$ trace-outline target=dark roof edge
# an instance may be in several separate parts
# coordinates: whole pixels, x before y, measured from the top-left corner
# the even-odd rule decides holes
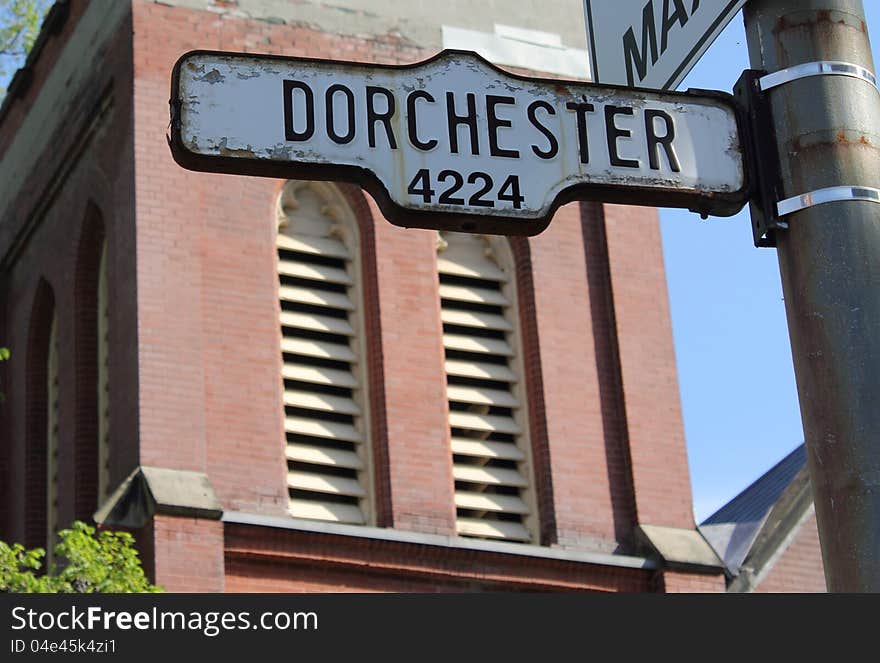
[[[799,530],[807,515],[812,512],[813,496],[808,467],[804,466],[797,474],[766,518],[753,542],[750,550],[743,562],[738,577],[732,581],[728,589],[729,592],[750,592],[757,588],[760,583],[773,567],[781,554],[786,550]]]
[[[33,79],[33,69],[47,41],[61,32],[66,22],[70,12],[69,0],[56,0],[45,16],[38,35],[22,67],[17,70],[10,82],[5,96],[0,107],[0,126],[4,122],[14,102],[25,94],[29,88]]]
[[[747,486],[709,516],[699,523],[699,527],[729,522],[721,518],[730,514],[732,509],[742,504],[744,500],[750,500],[757,490],[769,480],[785,469],[787,465],[791,463],[796,455],[805,454],[805,443],[800,443],[770,468],[755,479]],[[804,456],[804,465],[806,462],[806,456]],[[781,499],[781,493],[777,500]]]

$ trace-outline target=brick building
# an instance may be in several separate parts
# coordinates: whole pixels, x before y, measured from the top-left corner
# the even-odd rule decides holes
[[[410,2],[231,0],[73,0],[55,3],[24,69],[14,78],[0,114],[0,339],[13,353],[3,372],[0,538],[44,546],[53,532],[78,517],[133,529],[152,579],[172,591],[726,591],[725,567],[694,524],[657,214],[652,209],[584,203],[562,206],[546,231],[532,238],[488,237],[397,228],[383,219],[374,202],[355,186],[186,172],[173,162],[166,140],[171,68],[179,56],[195,48],[391,63],[417,62],[445,47],[474,47],[503,66],[566,77],[586,75],[581,1]]]

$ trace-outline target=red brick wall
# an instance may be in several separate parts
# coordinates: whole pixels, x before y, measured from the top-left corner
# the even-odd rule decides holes
[[[725,576],[720,573],[714,575],[704,574],[687,573],[672,571],[663,571],[659,578],[660,591],[667,593],[717,593],[725,591]]]
[[[152,561],[154,573],[153,582],[169,591],[183,593],[224,591],[223,525],[220,521],[156,515],[152,524]]]
[[[815,514],[813,514],[803,522],[793,540],[754,590],[760,593],[804,593],[827,592]]]
[[[607,461],[607,472],[616,538],[626,547],[632,547],[633,524],[637,521],[623,388],[622,383],[617,326],[611,282],[606,225],[602,205],[598,203],[580,203],[585,254],[596,368],[599,386],[602,433]]]
[[[444,591],[496,591],[505,590],[554,592],[565,591],[645,592],[652,586],[652,573],[645,570],[433,546],[240,525],[226,525],[226,591],[260,592],[353,591],[439,592]]]
[[[694,529],[691,493],[674,352],[660,232],[656,211],[617,205],[606,205],[604,209],[618,343],[632,471],[633,485],[639,522],[644,523]]]
[[[436,233],[423,230],[403,230],[385,222],[371,200],[374,217],[378,219],[376,227],[376,244],[384,354],[385,391],[390,481],[394,528],[444,534],[455,533],[455,516],[444,359],[436,261]]]
[[[203,33],[184,19],[186,12],[168,14],[161,26],[149,20],[156,5],[133,1],[134,49],[134,116],[137,243],[138,372],[139,376],[140,458],[143,464],[199,471],[207,470],[206,422],[210,417],[206,410],[211,375],[207,373],[204,353],[203,322],[211,321],[212,292],[202,292],[202,280],[218,276],[202,269],[203,254],[211,252],[211,236],[236,247],[225,256],[232,261],[253,249],[227,236],[223,229],[234,209],[250,216],[254,211],[242,191],[245,181],[228,187],[223,176],[197,177],[174,166],[163,137],[168,123],[169,74],[179,40]],[[228,345],[229,357],[221,368],[237,379],[236,366],[249,358],[249,350],[267,345],[256,343]],[[271,270],[254,265],[252,274],[268,286]],[[254,340],[259,340],[261,329],[268,329],[267,316],[255,317]],[[247,382],[238,386],[244,407],[254,399]],[[224,329],[214,326],[211,331],[223,341]],[[268,217],[266,209],[258,209],[256,219]],[[254,450],[253,464],[259,463],[259,450]],[[230,433],[231,447],[236,438],[234,429]],[[218,289],[230,286],[226,281],[217,284]],[[229,295],[235,301],[239,294],[237,289]],[[259,225],[250,230],[259,237]],[[271,311],[270,299],[264,306]]]
[[[521,338],[522,366],[524,374],[527,412],[531,450],[531,462],[538,516],[539,538],[535,543],[551,545],[558,541],[553,486],[553,469],[551,460],[547,426],[545,392],[535,295],[534,266],[532,260],[529,237],[513,237],[509,240],[514,262],[517,300]]]
[[[196,436],[191,454],[183,463],[208,471],[222,504],[228,509],[275,513],[286,510],[284,448],[281,397],[274,202],[277,184],[273,181],[242,180],[218,175],[201,178],[191,173],[181,174],[174,164],[162,178],[176,172],[187,181],[187,191],[198,195],[200,214],[182,220],[169,234],[181,237],[170,241],[190,244],[195,254],[192,264],[201,264],[201,274],[195,278],[185,299],[199,300],[199,310],[190,312],[186,326],[185,347],[193,346],[190,360],[203,374],[203,383],[189,385],[187,396],[193,408],[200,407],[204,420],[186,434]],[[179,467],[164,449],[171,439],[163,431],[168,424],[164,416],[152,420],[159,428],[143,443],[143,455],[157,458],[155,463]],[[171,275],[187,269],[185,255],[179,255],[168,268]],[[149,217],[145,221],[145,233],[162,232]],[[180,379],[162,370],[154,376],[160,379]],[[157,311],[154,323],[162,327],[165,311]],[[186,206],[186,195],[178,197],[174,204]],[[147,399],[162,398],[161,393],[146,392]],[[148,263],[159,257],[154,254],[143,256]]]
[[[224,504],[230,509],[284,513],[284,492],[278,374],[273,209],[280,182],[185,172],[173,163],[166,145],[156,138],[167,124],[168,76],[177,57],[194,47],[393,62],[412,62],[428,55],[387,38],[371,40],[319,33],[305,28],[227,18],[138,0],[134,3],[138,196],[141,357],[141,451],[144,462],[208,471]],[[533,284],[546,426],[544,493],[551,489],[551,508],[546,507],[544,541],[613,549],[627,537],[634,514],[631,488],[619,486],[628,466],[619,442],[608,446],[596,352],[606,350],[591,335],[591,302],[579,205],[562,208],[548,230],[528,243],[535,279]],[[433,234],[386,224],[370,200],[374,220],[386,425],[390,513],[382,524],[425,532],[453,533],[454,514]],[[627,423],[635,429],[637,492],[648,506],[645,521],[693,527],[683,437],[677,395],[659,232],[653,213],[628,210],[627,229],[609,232],[608,254],[623,252],[630,263],[610,274],[623,318],[620,327]],[[626,248],[615,238],[620,232],[627,233]],[[177,339],[173,349],[163,342],[168,336]],[[170,191],[186,192],[180,196],[161,195]],[[610,212],[612,227],[620,213]]]
[[[597,370],[580,210],[578,204],[570,204],[559,209],[547,230],[529,240],[534,278],[535,302],[544,393],[544,401],[556,523],[556,540],[563,544],[591,543],[614,548],[615,533],[599,394],[600,386]]]
[[[340,182],[339,188],[354,214],[358,224],[361,265],[361,289],[366,353],[367,391],[370,405],[369,420],[372,449],[372,470],[373,524],[382,527],[393,526],[393,514],[389,452],[385,370],[385,352],[382,336],[382,324],[379,306],[380,300],[377,263],[376,226],[383,220],[374,218],[370,201],[359,186]]]

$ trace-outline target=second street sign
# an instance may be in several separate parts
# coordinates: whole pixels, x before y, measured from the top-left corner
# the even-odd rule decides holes
[[[719,34],[743,6],[747,0],[662,0],[618,0],[611,2],[604,0],[586,0],[586,21],[594,81],[606,84],[615,84],[654,89],[675,89]]]
[[[178,164],[194,170],[289,178],[357,181],[373,195],[385,216],[395,225],[511,235],[532,235],[544,230],[557,206],[574,199],[686,208],[706,214],[733,215],[747,202],[748,192],[736,110],[731,96],[716,92],[686,93],[651,92],[565,81],[519,77],[499,70],[472,52],[446,51],[420,64],[388,66],[309,59],[198,51],[185,54],[173,68],[171,150]]]

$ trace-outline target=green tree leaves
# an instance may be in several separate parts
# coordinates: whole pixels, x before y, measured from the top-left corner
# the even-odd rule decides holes
[[[41,567],[41,558],[46,554],[43,549],[26,550],[21,544],[8,545],[0,540],[0,592],[22,593],[47,592],[51,590],[45,588],[45,577],[38,577],[33,573]]]
[[[38,574],[46,550],[40,548],[28,550],[19,544],[8,545],[0,540],[0,592],[21,593],[128,593],[161,592],[161,588],[150,584],[143,571],[139,557],[134,545],[134,538],[127,532],[102,531],[96,534],[95,528],[76,520],[70,528],[59,532],[59,541],[54,550],[56,557],[64,562],[60,569],[55,565],[44,575]]]
[[[11,74],[22,65],[38,34],[40,25],[45,14],[52,4],[51,0],[0,0],[0,93],[5,93],[5,87]]]

